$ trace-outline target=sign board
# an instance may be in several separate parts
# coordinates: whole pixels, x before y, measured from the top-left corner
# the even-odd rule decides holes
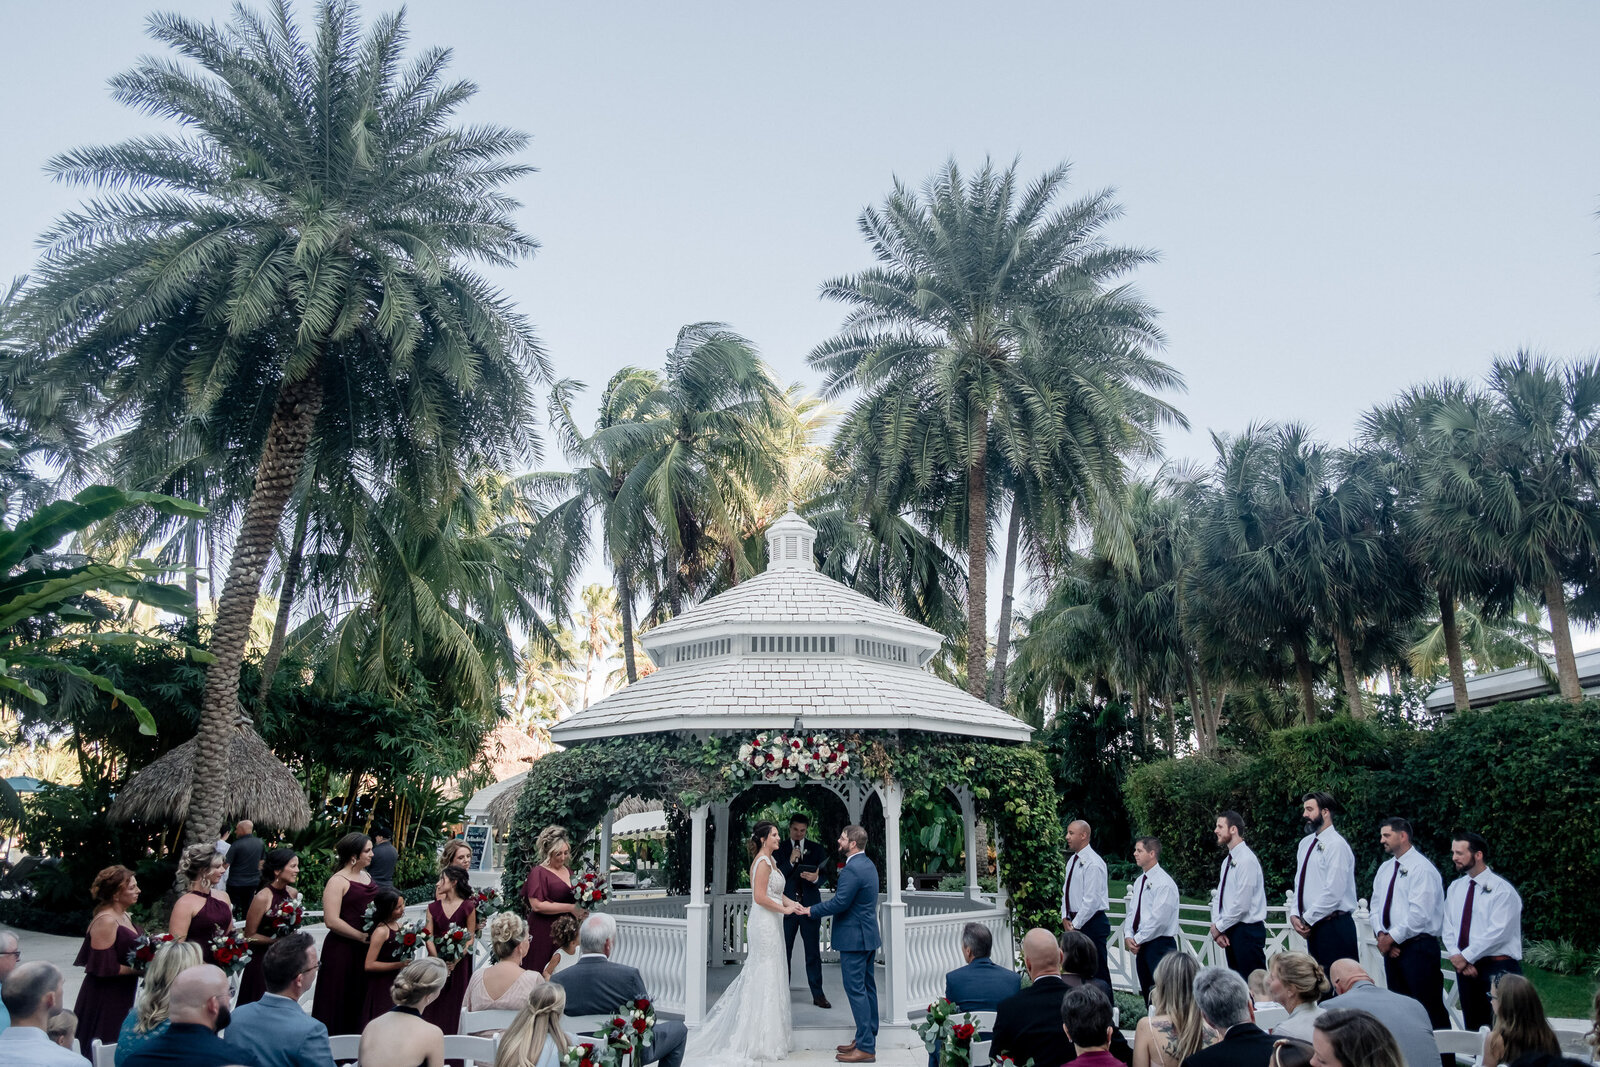
[[[487,825],[470,825],[465,828],[464,838],[472,853],[471,869],[482,870],[489,870],[492,857],[489,837],[491,828]]]

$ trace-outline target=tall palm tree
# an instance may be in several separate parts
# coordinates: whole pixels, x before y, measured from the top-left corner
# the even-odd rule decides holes
[[[951,472],[960,513],[951,520],[967,552],[967,687],[979,698],[987,696],[987,571],[994,488],[989,483],[993,452],[1008,440],[1049,481],[1068,471],[1052,488],[1068,498],[1119,478],[1123,434],[1108,431],[1127,416],[1116,406],[1133,388],[1165,388],[1179,383],[1175,372],[1147,356],[1160,340],[1150,309],[1114,280],[1153,258],[1150,253],[1108,244],[1101,233],[1120,211],[1108,190],[1053,209],[1068,177],[1063,164],[1022,190],[1014,165],[1001,171],[987,164],[967,181],[952,160],[917,192],[898,182],[881,208],[867,208],[858,223],[879,265],[823,284],[823,294],[851,308],[839,335],[812,351],[811,364],[824,372],[825,396],[859,388],[864,393],[846,419],[869,428],[840,431],[848,440],[876,434],[887,463],[919,467],[914,478],[929,482]],[[1074,434],[1073,413],[1083,416],[1090,433]]]
[[[47,234],[36,303],[47,361],[38,371],[60,390],[62,414],[88,413],[103,426],[146,409],[149,396],[177,396],[195,417],[233,416],[241,448],[256,464],[217,610],[186,833],[189,841],[210,840],[221,825],[231,724],[248,627],[284,509],[310,453],[324,446],[348,449],[368,476],[382,477],[381,462],[406,457],[451,476],[467,452],[503,462],[529,447],[529,382],[546,372],[528,326],[469,264],[505,265],[532,253],[536,244],[518,230],[504,185],[529,170],[507,159],[525,145],[525,136],[493,126],[451,127],[452,114],[475,93],[471,83],[444,80],[448,51],[429,48],[407,64],[402,17],[380,16],[364,35],[353,3],[324,0],[309,36],[293,23],[287,0],[279,0],[264,14],[240,7],[224,28],[168,14],[151,18],[151,33],[188,64],[148,59],[112,81],[116,98],[140,111],[179,122],[184,131],[71,151],[50,163],[61,180],[119,190],[63,217]]]

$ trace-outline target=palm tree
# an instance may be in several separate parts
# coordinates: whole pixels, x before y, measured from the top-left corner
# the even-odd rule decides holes
[[[1109,245],[1100,234],[1120,210],[1107,190],[1051,211],[1068,178],[1064,164],[1019,190],[1015,164],[1002,171],[986,164],[969,182],[952,161],[916,192],[898,182],[882,206],[865,210],[858,221],[879,266],[824,283],[823,294],[851,307],[840,334],[812,351],[811,364],[823,371],[825,396],[856,388],[864,392],[840,431],[847,440],[876,435],[886,465],[912,468],[910,482],[948,481],[961,513],[951,517],[952,529],[967,551],[967,687],[979,698],[987,696],[987,571],[992,507],[990,473],[996,448],[1006,448],[1062,496],[1073,499],[1119,479],[1129,409],[1120,406],[1129,390],[1177,385],[1176,373],[1147,356],[1159,340],[1150,309],[1114,280],[1153,258],[1149,252]],[[1073,416],[1081,416],[1088,434],[1074,433]]]
[[[581,598],[582,606],[573,619],[584,661],[582,699],[582,707],[588,707],[593,701],[596,668],[612,657],[612,651],[621,639],[620,616],[615,589],[597,584],[590,584],[584,588]]]
[[[527,325],[468,263],[504,265],[532,253],[536,244],[517,229],[503,185],[528,171],[506,159],[525,145],[525,136],[496,127],[451,127],[451,116],[475,91],[470,83],[443,80],[449,52],[430,48],[406,64],[401,16],[379,17],[363,37],[354,4],[330,0],[318,6],[314,34],[305,37],[281,0],[264,15],[241,7],[223,28],[168,14],[151,18],[151,33],[192,65],[148,59],[112,81],[116,98],[141,111],[176,120],[186,131],[73,150],[50,163],[59,179],[119,190],[64,217],[47,233],[36,303],[47,360],[38,372],[61,391],[60,414],[106,424],[149,409],[151,396],[180,397],[191,416],[227,418],[256,470],[233,545],[216,619],[196,755],[197,773],[185,832],[189,841],[211,840],[221,823],[229,725],[234,719],[247,629],[286,504],[312,452],[339,448],[370,478],[410,461],[448,481],[466,453],[504,461],[529,447],[529,382],[545,372]]]

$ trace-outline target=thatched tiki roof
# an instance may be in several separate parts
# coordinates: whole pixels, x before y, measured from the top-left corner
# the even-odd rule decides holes
[[[249,819],[258,825],[292,832],[304,828],[311,819],[305,793],[290,771],[273,753],[244,717],[235,724],[231,742],[225,812],[226,820]],[[117,795],[108,813],[112,821],[137,821],[153,824],[179,824],[185,819],[189,806],[196,739],[191,738],[140,770]]]

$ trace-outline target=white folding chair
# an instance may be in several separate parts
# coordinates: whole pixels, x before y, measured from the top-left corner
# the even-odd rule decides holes
[[[562,1030],[570,1037],[580,1037],[593,1035],[597,1031],[607,1026],[612,1016],[608,1015],[563,1015],[561,1021]]]
[[[477,1064],[492,1065],[495,1059],[498,1042],[498,1038],[461,1035],[446,1035],[444,1039],[444,1055],[446,1060],[462,1060],[469,1064]]]
[[[330,1054],[335,1061],[347,1060],[352,1061],[357,1060],[359,1051],[360,1035],[337,1035],[329,1037]]]
[[[1594,1048],[1587,1043],[1587,1035],[1585,1031],[1560,1029],[1554,1029],[1554,1033],[1560,1046],[1563,1056],[1594,1063]]]
[[[993,1031],[998,1013],[994,1011],[971,1011],[964,1013],[969,1016],[980,1033],[989,1033]]]
[[[991,1061],[991,1053],[992,1039],[975,1039],[971,1044],[971,1067],[986,1067]]]
[[[1443,1056],[1467,1057],[1474,1063],[1481,1061],[1488,1030],[1486,1026],[1477,1032],[1451,1029],[1441,1029],[1433,1031],[1436,1045]]]
[[[91,1059],[93,1067],[114,1067],[116,1044],[105,1045],[97,1038],[91,1041]]]
[[[503,1031],[508,1028],[517,1015],[518,1011],[506,1009],[491,1009],[476,1011],[462,1011],[457,1033],[464,1035],[476,1034],[488,1031]]]
[[[1262,1030],[1270,1030],[1274,1027],[1288,1018],[1288,1013],[1280,1005],[1269,1008],[1256,1009],[1255,1018],[1255,1024]]]

